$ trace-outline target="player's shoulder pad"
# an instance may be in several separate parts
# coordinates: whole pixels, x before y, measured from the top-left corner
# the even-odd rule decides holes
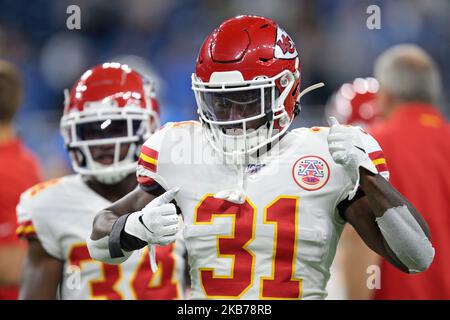
[[[149,186],[153,185],[154,180],[158,182],[165,189],[166,185],[159,173],[162,163],[171,163],[168,156],[170,152],[164,156],[164,150],[172,150],[181,145],[185,145],[188,140],[185,140],[198,135],[201,125],[198,121],[185,121],[181,122],[171,122],[167,123],[163,126],[151,136],[147,140],[142,146],[139,156],[136,174],[139,184]]]
[[[290,131],[295,135],[303,137],[313,138],[317,138],[323,140],[324,138],[326,143],[326,137],[328,136],[330,127],[325,127],[315,126],[309,128],[305,127],[297,128]]]
[[[23,238],[32,237],[36,235],[35,224],[36,221],[47,222],[49,213],[56,211],[51,208],[55,203],[55,201],[63,201],[64,194],[63,189],[63,184],[64,178],[56,178],[43,182],[39,183],[31,187],[21,194],[16,210],[18,226],[16,233],[18,237]]]
[[[160,128],[147,139],[143,145],[143,152],[147,148],[151,149],[159,153],[161,151],[162,145],[167,143],[171,143],[172,140],[176,140],[176,137],[183,135],[194,129],[200,128],[201,124],[197,121],[192,120],[192,121],[173,122],[169,122],[160,127]]]
[[[299,134],[328,134],[330,128],[329,127],[319,126],[314,126],[312,127],[302,127],[291,130],[292,133]]]
[[[30,220],[33,213],[37,211],[45,211],[46,207],[53,204],[56,199],[60,201],[62,200],[64,193],[64,186],[65,177],[61,178],[57,178],[42,182],[35,185],[31,187],[25,191],[21,194],[19,202],[16,209],[19,223],[24,220]]]
[[[360,127],[358,126],[359,127],[354,127],[358,129],[358,132],[361,139],[366,148],[366,151],[369,152],[380,150],[381,150],[381,148],[379,144],[373,136],[366,131]]]

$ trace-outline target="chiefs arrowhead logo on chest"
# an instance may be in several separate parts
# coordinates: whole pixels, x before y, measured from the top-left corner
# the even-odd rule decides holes
[[[330,170],[328,165],[326,161],[322,158],[318,156],[310,155],[308,156],[304,156],[298,159],[294,164],[292,170],[292,174],[293,178],[297,185],[298,185],[305,190],[312,191],[320,189],[328,182],[330,174]]]

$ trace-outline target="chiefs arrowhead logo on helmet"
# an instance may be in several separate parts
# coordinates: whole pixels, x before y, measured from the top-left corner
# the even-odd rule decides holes
[[[277,38],[274,56],[279,59],[295,59],[298,55],[295,45],[291,38],[289,36],[282,28],[278,27],[277,30]]]

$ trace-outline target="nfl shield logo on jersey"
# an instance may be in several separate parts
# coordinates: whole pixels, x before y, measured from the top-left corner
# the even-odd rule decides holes
[[[323,187],[328,181],[330,172],[329,167],[327,163],[323,158],[316,156],[310,156],[302,157],[296,161],[292,169],[292,174],[295,182],[302,188],[306,190],[311,191],[317,190]]]

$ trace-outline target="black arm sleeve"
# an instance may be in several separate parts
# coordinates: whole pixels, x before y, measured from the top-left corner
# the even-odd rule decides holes
[[[125,232],[125,224],[128,217],[131,213],[120,216],[114,223],[110,234],[108,243],[110,255],[113,258],[123,257],[122,250],[127,251],[132,251],[140,249],[146,246],[147,243],[136,237]],[[156,197],[162,194],[166,191],[162,186],[155,181],[155,182],[150,185],[139,184],[139,186],[142,190],[155,196]],[[182,214],[174,199],[170,202],[175,204],[178,214]]]
[[[124,257],[122,250],[128,251],[132,251],[140,249],[146,246],[147,243],[136,237],[129,234],[124,231],[125,224],[127,219],[130,214],[126,214],[119,217],[114,224],[111,231],[108,244],[109,248],[110,256],[113,258]]]

